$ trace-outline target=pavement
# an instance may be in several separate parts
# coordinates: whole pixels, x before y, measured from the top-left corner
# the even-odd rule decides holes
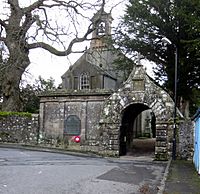
[[[196,171],[193,163],[192,160],[171,160],[170,163],[168,171],[165,182],[165,188],[163,194],[200,194],[200,175],[198,175],[197,171]]]
[[[192,161],[193,160],[180,160],[176,159],[178,160],[169,160],[166,166],[165,173],[164,171],[163,176],[160,187],[159,187],[157,192],[154,191],[153,193],[148,188],[141,189],[139,194],[169,194],[200,194],[200,176],[195,169],[194,165]],[[0,147],[7,147],[18,148],[42,151],[53,152],[65,153],[67,154],[92,157],[97,157],[93,154],[74,152],[61,150],[59,149],[43,148],[39,147],[25,146],[16,145],[0,144]],[[121,159],[130,159],[130,157],[127,158],[125,157]],[[134,158],[131,159],[134,160]],[[145,157],[144,158],[146,161]]]

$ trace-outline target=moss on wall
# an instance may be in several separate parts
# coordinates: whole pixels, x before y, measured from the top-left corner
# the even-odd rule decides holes
[[[32,116],[32,114],[31,113],[23,112],[0,112],[0,117],[14,116],[20,116],[27,117],[31,118]]]

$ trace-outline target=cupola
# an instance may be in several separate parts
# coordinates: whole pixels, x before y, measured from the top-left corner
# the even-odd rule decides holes
[[[95,29],[92,34],[92,39],[90,44],[90,48],[93,49],[98,48],[107,47],[108,45],[107,41],[108,39],[111,35],[111,26],[113,18],[112,18],[110,13],[106,13],[103,9],[101,9],[93,16],[92,20],[93,24],[95,27]]]

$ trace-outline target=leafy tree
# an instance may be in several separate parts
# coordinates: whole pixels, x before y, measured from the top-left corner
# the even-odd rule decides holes
[[[39,97],[37,95],[38,93],[37,88],[34,87],[34,86],[27,84],[26,87],[24,87],[21,89],[20,96],[23,102],[23,112],[38,113],[39,111]]]
[[[173,93],[174,89],[175,51],[177,47],[178,55],[178,79],[177,86],[178,104],[184,114],[188,117],[188,110],[187,112],[188,103],[197,106],[197,102],[194,101],[194,95],[199,95],[199,91],[200,85],[199,81],[200,69],[199,61],[200,57],[200,38],[199,40],[200,32],[200,1],[194,0],[153,0],[155,1],[147,0],[129,0],[129,3],[127,4],[125,16],[122,18],[121,25],[117,31],[116,42],[129,56],[136,56],[136,53],[140,53],[147,59],[156,63],[157,67],[154,69],[157,81],[162,81],[164,87],[168,89],[169,93]],[[173,44],[165,44],[161,41],[165,36]]]
[[[39,100],[38,94],[42,92],[51,91],[56,89],[55,82],[55,80],[54,79],[50,77],[50,78],[46,80],[39,76],[38,80],[35,80],[35,82],[33,85],[27,84],[24,88],[23,86],[20,92],[20,96],[23,102],[23,112],[38,113],[39,111]]]
[[[96,0],[96,2],[90,3],[90,1],[84,0],[71,1],[69,0],[65,1],[61,0],[35,0],[31,1],[15,0],[7,0],[3,2],[1,0],[1,5],[0,22],[0,42],[1,48],[4,48],[3,58],[5,63],[4,68],[1,68],[1,81],[3,100],[2,109],[5,111],[18,111],[22,110],[22,103],[20,97],[19,85],[21,80],[21,77],[25,70],[30,64],[29,55],[30,50],[39,48],[44,49],[57,56],[66,56],[73,52],[72,48],[75,43],[78,43],[88,39],[88,35],[93,31],[96,26],[95,24],[90,24],[84,33],[78,25],[82,24],[81,20],[86,20],[91,22],[87,16],[86,10],[92,10],[92,8],[104,7],[104,0]]]
[[[42,92],[51,91],[56,89],[55,82],[55,81],[51,76],[50,78],[46,80],[44,79],[40,76],[39,76],[37,81],[36,79],[36,83],[35,87],[37,87],[38,92]]]

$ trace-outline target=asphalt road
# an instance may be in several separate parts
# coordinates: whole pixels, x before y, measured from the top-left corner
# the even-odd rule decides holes
[[[116,159],[106,158],[90,157],[57,153],[26,150],[22,149],[0,148],[0,194],[129,194],[150,193],[154,194],[158,192],[164,173],[167,163],[165,162],[155,162],[148,158],[120,158]]]

